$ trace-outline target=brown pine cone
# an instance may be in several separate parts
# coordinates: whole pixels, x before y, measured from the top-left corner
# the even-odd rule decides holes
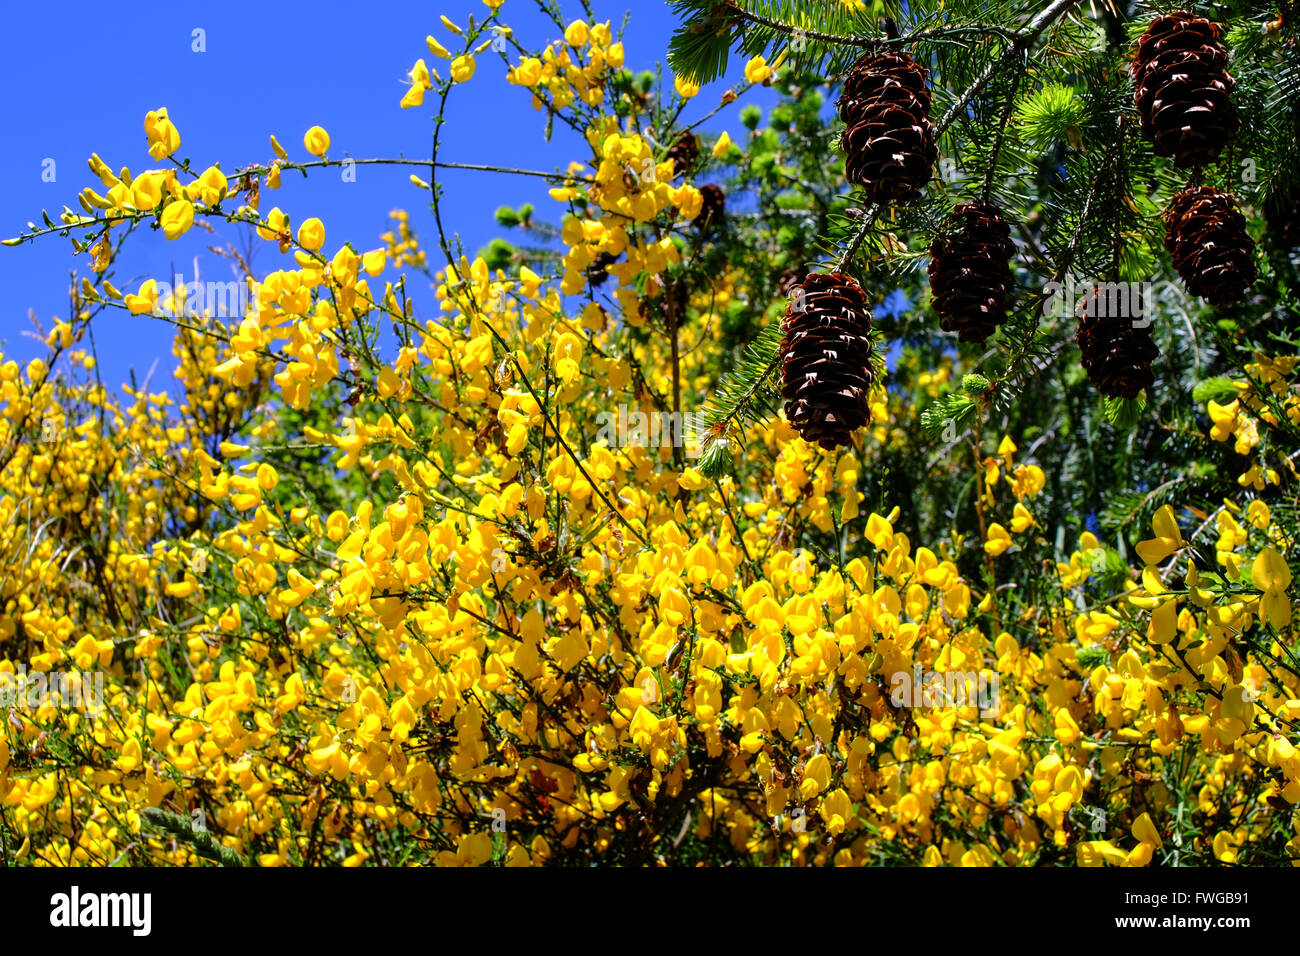
[[[692,132],[682,132],[667,151],[667,158],[672,159],[674,171],[674,178],[690,171],[698,161],[700,154],[698,139]]]
[[[846,127],[841,140],[846,159],[846,179],[863,187],[872,203],[916,200],[922,187],[929,182],[937,153],[929,113],[932,98],[926,86],[926,70],[908,55],[895,51],[864,55],[848,73],[836,108]]]
[[[958,341],[983,343],[1005,319],[1008,299],[1013,282],[1010,264],[1015,248],[1010,236],[1010,227],[996,206],[982,200],[958,205],[954,210],[950,229],[935,239],[930,248],[931,260],[928,269],[933,303],[941,318],[941,328],[947,332],[957,332]]]
[[[1174,266],[1188,291],[1218,306],[1228,305],[1239,300],[1255,278],[1254,244],[1247,232],[1245,219],[1237,207],[1235,198],[1212,188],[1192,186],[1185,189],[1174,197],[1166,213],[1166,231],[1165,246],[1172,256]]]
[[[783,320],[782,396],[785,400],[786,418],[804,439],[827,449],[851,445],[853,431],[867,423],[869,416],[868,400],[874,376],[870,361],[872,356],[871,317],[864,291],[852,277],[841,273],[813,273],[794,289],[794,297]]]
[[[1132,66],[1136,89],[1135,99],[1143,135],[1154,143],[1156,155],[1174,157],[1175,164],[1183,169],[1214,161],[1240,124],[1240,117],[1228,98],[1236,83],[1225,68],[1229,54],[1220,40],[1222,27],[1211,20],[1183,11],[1155,18],[1138,41]]]
[[[701,210],[692,222],[693,227],[702,229],[709,225],[716,225],[720,224],[725,214],[725,207],[726,193],[722,188],[714,184],[707,184],[699,188],[702,198]]]
[[[1149,322],[1143,318],[1146,303],[1133,303],[1125,310],[1116,310],[1103,287],[1099,287],[1079,304],[1076,340],[1081,352],[1081,364],[1098,390],[1110,397],[1134,398],[1144,389],[1151,387],[1155,381],[1150,366],[1159,353],[1150,333]]]

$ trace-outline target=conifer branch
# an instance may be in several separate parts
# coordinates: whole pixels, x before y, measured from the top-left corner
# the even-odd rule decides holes
[[[950,108],[936,128],[935,133],[936,138],[940,137],[974,99],[1000,71],[1018,59],[1032,47],[1043,33],[1060,17],[1070,10],[1079,0],[1056,0],[1034,17],[1024,29],[1015,35],[1010,45],[1002,55],[990,62],[983,72],[968,87]]]

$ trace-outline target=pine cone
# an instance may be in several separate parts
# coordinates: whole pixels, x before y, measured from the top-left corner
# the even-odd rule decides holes
[[[1145,312],[1144,303],[1136,304],[1127,309],[1128,315],[1114,315],[1105,291],[1099,287],[1079,304],[1076,340],[1081,352],[1081,363],[1093,384],[1104,394],[1111,397],[1134,398],[1145,388],[1150,388],[1155,381],[1150,366],[1159,353],[1150,333],[1149,325],[1140,318]]]
[[[667,158],[671,159],[674,165],[674,177],[681,176],[693,168],[700,156],[699,144],[696,136],[689,132],[683,132],[677,138],[667,152]]]
[[[787,419],[805,440],[818,443],[827,450],[851,444],[852,433],[869,420],[868,398],[874,374],[870,364],[873,348],[871,337],[871,318],[864,291],[852,277],[839,273],[813,273],[794,289],[794,297],[783,320],[783,395]]]
[[[959,342],[983,343],[1006,318],[1006,307],[1013,280],[1009,262],[1015,250],[1010,234],[1010,227],[996,206],[982,200],[958,205],[953,212],[954,232],[936,238],[930,249],[932,259],[928,268],[933,304],[941,316],[941,328],[947,332],[957,332]]]
[[[864,55],[849,71],[837,104],[839,115],[847,127],[842,137],[847,179],[865,189],[871,202],[906,201],[919,197],[920,188],[929,182],[937,153],[929,113],[931,102],[924,68],[905,53],[889,52]]]
[[[1174,266],[1188,291],[1218,306],[1228,305],[1238,300],[1255,279],[1254,243],[1247,233],[1245,219],[1238,209],[1234,197],[1211,188],[1193,186],[1185,189],[1174,197],[1167,211],[1165,247],[1171,254]]]
[[[725,216],[725,204],[726,194],[722,188],[713,184],[706,184],[700,188],[702,199],[701,210],[692,222],[693,226],[702,229],[709,225],[718,225]]]
[[[1223,28],[1211,20],[1182,11],[1154,19],[1137,43],[1132,70],[1137,89],[1135,98],[1143,135],[1154,143],[1156,155],[1174,157],[1175,164],[1183,169],[1214,161],[1241,122],[1229,98],[1236,82],[1225,68],[1229,54],[1219,39]]]
[[[1275,193],[1264,203],[1263,212],[1267,227],[1267,234],[1274,246],[1280,249],[1290,249],[1300,245],[1300,200],[1293,198],[1289,199],[1280,193]]]

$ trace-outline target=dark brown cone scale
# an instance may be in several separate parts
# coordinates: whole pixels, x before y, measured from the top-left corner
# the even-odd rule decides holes
[[[928,269],[933,305],[941,317],[941,329],[957,333],[959,342],[983,343],[1006,318],[1008,299],[1013,283],[1010,261],[1016,250],[1010,236],[1010,227],[996,206],[981,200],[958,205],[954,210],[950,227],[931,244],[931,259]]]
[[[1174,197],[1165,215],[1166,231],[1165,246],[1171,255],[1175,269],[1189,292],[1219,306],[1226,306],[1239,300],[1255,278],[1254,244],[1247,232],[1245,219],[1237,207],[1234,197],[1209,187],[1188,187]]]
[[[869,416],[869,394],[873,383],[871,317],[864,291],[853,278],[841,273],[813,273],[793,289],[793,298],[782,323],[783,333],[782,392],[787,420],[804,439],[828,449],[851,445],[853,432],[867,423]]]
[[[714,184],[706,184],[700,188],[702,203],[700,211],[691,223],[697,228],[719,224],[724,217],[726,194],[722,188]]]
[[[1160,353],[1150,334],[1149,320],[1144,318],[1145,309],[1133,308],[1130,314],[1112,316],[1110,304],[1105,292],[1099,289],[1079,303],[1076,340],[1081,352],[1081,364],[1096,388],[1108,397],[1135,398],[1142,390],[1153,386],[1154,377],[1149,366]]]
[[[1240,124],[1240,118],[1229,98],[1236,82],[1226,69],[1228,54],[1220,39],[1223,27],[1211,20],[1183,11],[1155,18],[1138,41],[1131,70],[1136,84],[1135,100],[1143,135],[1154,144],[1156,155],[1173,157],[1177,166],[1187,168],[1213,162]]]
[[[667,152],[667,156],[674,164],[674,177],[682,175],[694,167],[699,158],[700,152],[697,136],[689,132],[682,132],[673,143]]]
[[[931,169],[938,156],[928,112],[931,104],[924,68],[905,53],[887,52],[864,55],[847,74],[837,106],[840,118],[846,125],[841,142],[846,159],[846,179],[862,187],[872,203],[917,199],[921,189],[931,178]]]

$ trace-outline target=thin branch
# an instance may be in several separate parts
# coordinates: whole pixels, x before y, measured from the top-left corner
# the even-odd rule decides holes
[[[968,105],[1000,71],[1012,63],[1031,48],[1042,34],[1061,16],[1070,10],[1079,0],[1054,0],[1054,2],[1037,14],[1021,32],[1017,33],[1008,49],[999,57],[991,62],[950,108],[935,130],[936,139],[942,135]]]

